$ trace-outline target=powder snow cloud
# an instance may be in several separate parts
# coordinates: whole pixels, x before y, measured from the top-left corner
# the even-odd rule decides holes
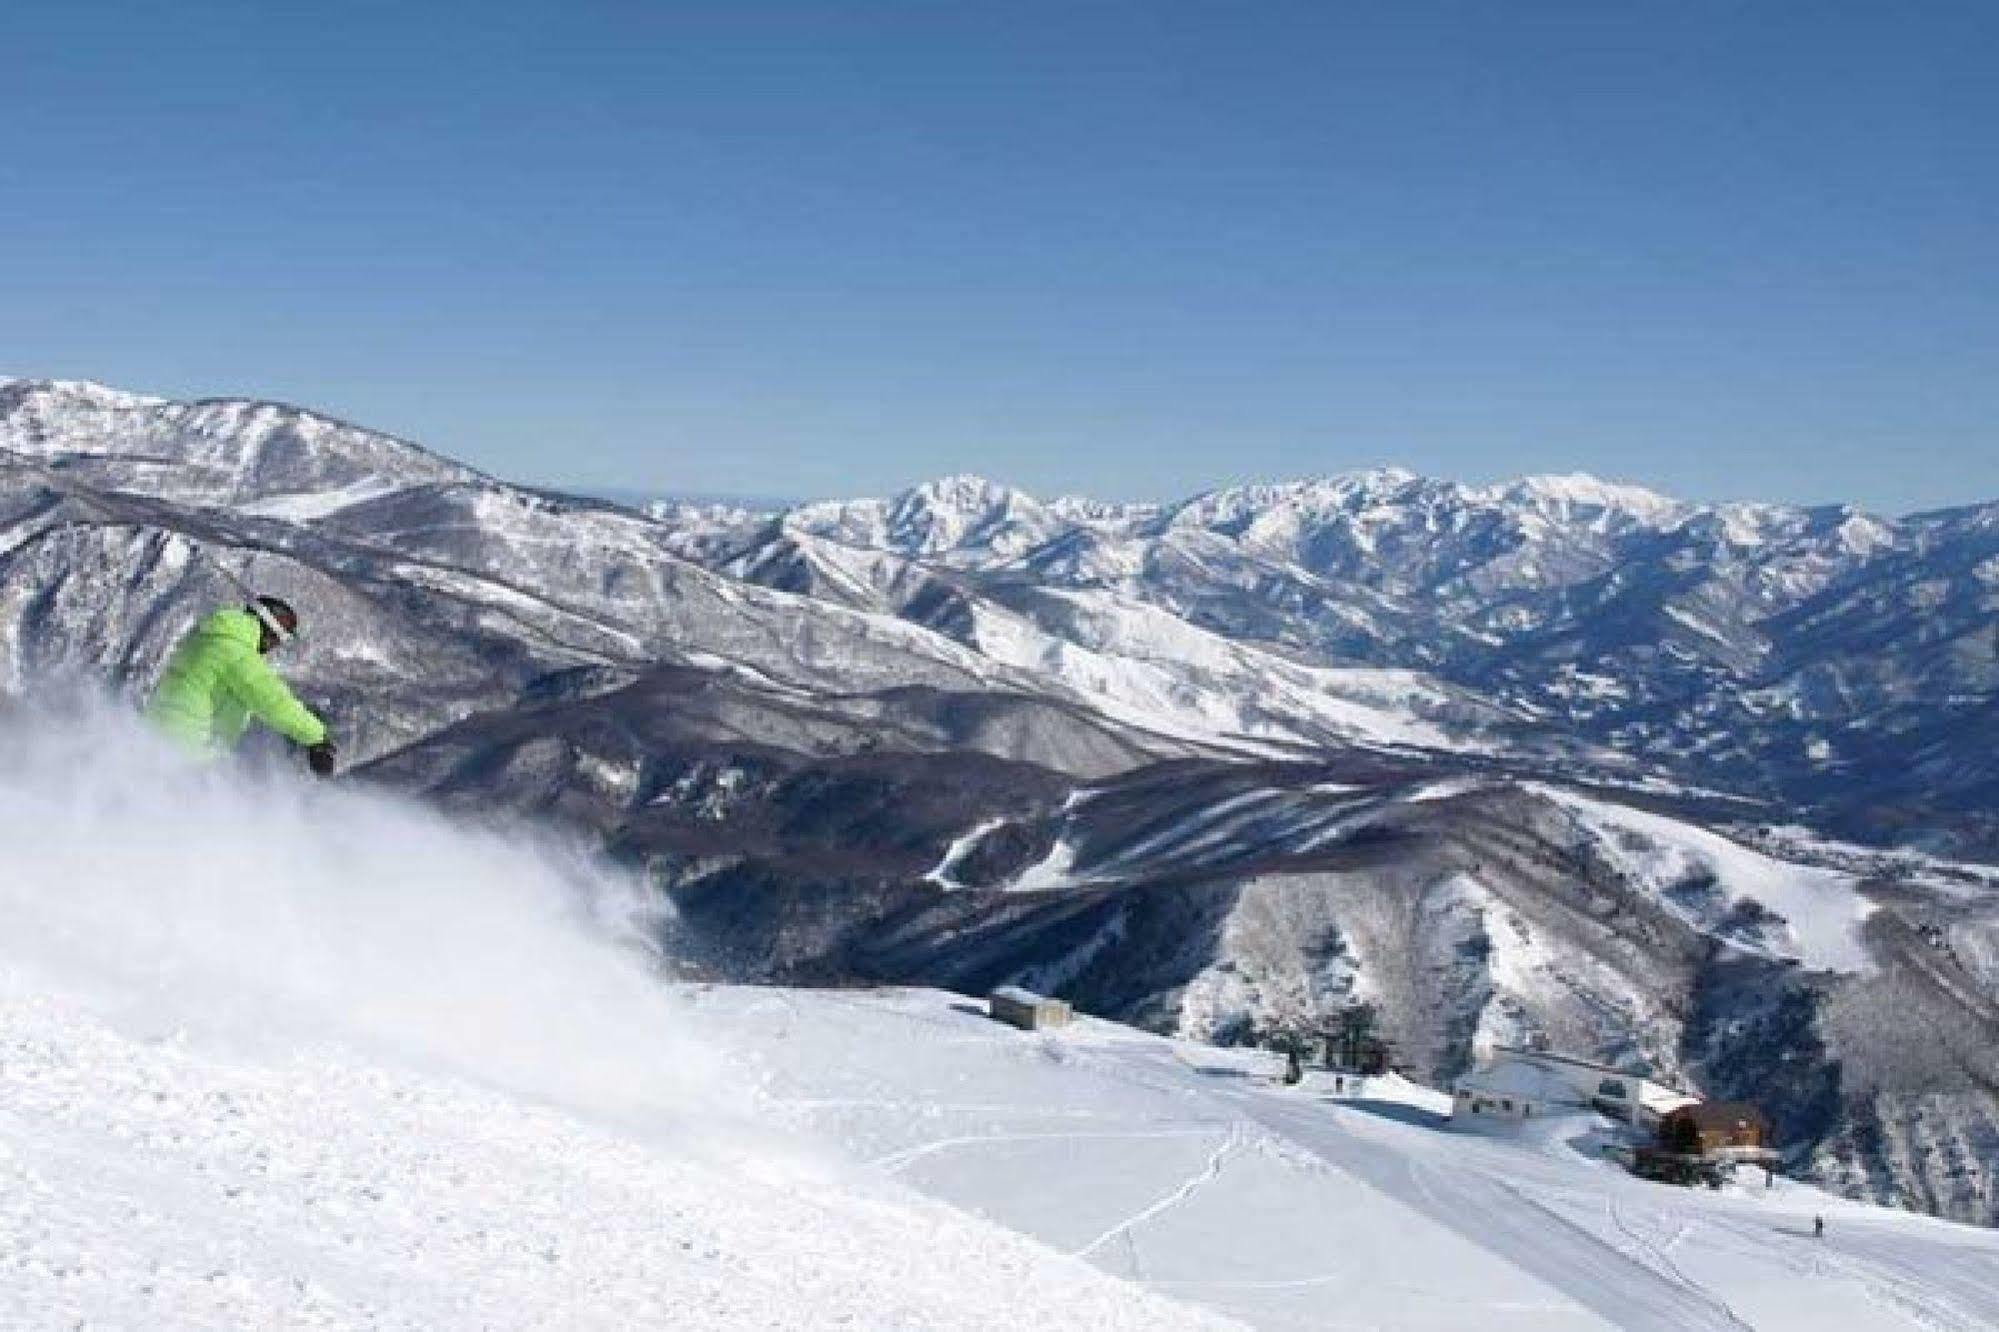
[[[94,1003],[129,1031],[286,1059],[304,1039],[356,1046],[589,1114],[648,1124],[715,1103],[714,1067],[699,1043],[678,1032],[659,977],[658,910],[641,885],[550,839],[458,826],[426,808],[365,788],[320,783],[288,771],[227,763],[196,769],[115,706],[67,704],[55,710],[20,707],[0,716],[0,927],[10,960],[32,986],[37,971],[73,990],[82,981]]]

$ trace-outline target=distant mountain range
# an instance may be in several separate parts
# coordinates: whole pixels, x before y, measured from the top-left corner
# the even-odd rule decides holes
[[[1156,612],[1259,655],[1309,666],[1407,669],[1526,726],[1543,725],[1679,780],[1778,801],[1844,836],[1912,842],[1991,858],[1999,847],[1999,502],[1889,521],[1846,506],[1694,505],[1585,477],[1540,477],[1476,488],[1383,469],[1309,482],[1218,491],[1172,506],[1108,506],[1062,499],[1049,504],[975,477],[947,478],[888,499],[813,504],[774,514],[655,505],[689,555],[739,577],[935,623],[959,588],[982,604],[946,630],[1003,655],[1004,611],[1085,639],[1158,637]]]
[[[0,380],[0,687],[11,695],[91,676],[139,693],[195,614],[252,586],[294,599],[307,626],[289,670],[369,776],[481,817],[520,813],[579,829],[647,872],[680,906],[677,945],[692,967],[739,978],[1039,985],[1103,1014],[1219,1041],[1371,998],[1411,1072],[1442,1081],[1490,1042],[1544,1039],[1768,1105],[1799,1171],[1863,1195],[1990,1222],[1999,1212],[1999,641],[1999,503],[1889,520],[1848,508],[1692,504],[1579,476],[1473,487],[1387,470],[1133,506],[1035,498],[977,477],[945,478],[893,497],[774,508],[659,502],[644,508],[508,485],[408,443],[290,406],[233,400],[178,403],[72,382]]]

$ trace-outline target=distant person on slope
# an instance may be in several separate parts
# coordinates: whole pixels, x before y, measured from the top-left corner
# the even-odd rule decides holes
[[[305,749],[312,772],[330,777],[336,756],[324,722],[300,702],[263,657],[296,637],[299,617],[290,605],[277,597],[261,596],[244,606],[218,609],[201,621],[176,647],[146,714],[160,729],[198,757],[212,758],[233,750],[253,718]]]

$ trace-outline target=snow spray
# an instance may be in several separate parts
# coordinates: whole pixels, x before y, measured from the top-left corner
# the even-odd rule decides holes
[[[681,1030],[685,1019],[648,952],[660,911],[645,886],[550,838],[465,827],[422,805],[384,793],[225,762],[196,767],[115,704],[14,705],[0,713],[0,991],[45,980],[82,993],[111,1020],[146,1037],[276,1060],[308,1058],[317,1043],[366,1046],[373,1052],[639,1130],[668,1129],[691,1114],[714,1122],[725,1080],[715,1057]]]

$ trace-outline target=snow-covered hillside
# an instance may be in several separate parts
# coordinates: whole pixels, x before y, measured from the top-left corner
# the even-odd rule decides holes
[[[1596,1157],[1594,1122],[1556,1120],[1523,1139],[1450,1130],[1434,1093],[1392,1078],[1336,1093],[1326,1077],[1284,1090],[1266,1056],[1179,1043],[1098,1021],[1034,1037],[991,1023],[970,1000],[939,991],[810,992],[673,983],[637,889],[565,848],[453,825],[387,797],[226,770],[190,774],[124,722],[73,714],[9,723],[0,771],[0,1318],[5,1327],[712,1328],[1267,1327],[1981,1328],[1999,1320],[1999,1235],[1840,1201],[1790,1182],[1708,1196],[1635,1181]]]

